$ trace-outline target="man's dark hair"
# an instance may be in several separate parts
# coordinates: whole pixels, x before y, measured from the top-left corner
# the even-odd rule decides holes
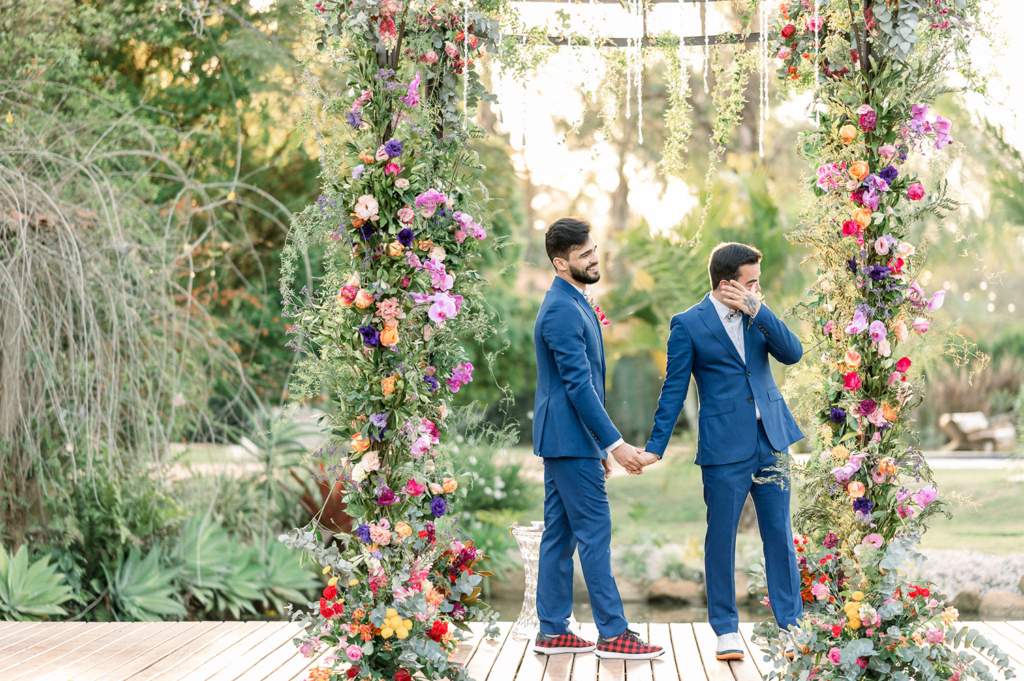
[[[556,221],[548,227],[545,237],[545,246],[548,257],[552,262],[556,257],[568,260],[572,250],[582,246],[586,243],[591,230],[591,225],[584,219],[577,217],[566,217]]]
[[[712,251],[709,261],[708,269],[712,290],[717,290],[721,281],[737,279],[740,274],[740,268],[744,265],[760,263],[763,254],[757,249],[740,243],[727,242],[717,245]]]

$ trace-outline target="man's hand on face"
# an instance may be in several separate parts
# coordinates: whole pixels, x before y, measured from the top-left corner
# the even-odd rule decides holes
[[[642,458],[634,447],[626,442],[610,452],[616,461],[631,474],[642,474],[643,466]]]
[[[756,316],[762,304],[760,299],[756,293],[749,290],[734,280],[722,283],[721,287],[723,302],[726,306],[745,313],[752,317]]]

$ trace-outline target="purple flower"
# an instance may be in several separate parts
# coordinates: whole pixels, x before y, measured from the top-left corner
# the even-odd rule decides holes
[[[870,513],[873,507],[873,503],[865,497],[859,497],[853,501],[853,510],[866,515]]]
[[[360,179],[365,170],[365,166],[362,164],[358,164],[360,165],[355,166],[352,171],[352,175],[353,179]]]
[[[879,176],[888,183],[891,184],[895,180],[898,175],[898,170],[893,165],[888,166],[879,173]]]
[[[938,114],[933,125],[936,136],[935,148],[940,150],[950,143],[952,140],[949,134],[952,125],[951,121],[944,119]]]
[[[822,544],[824,548],[834,548],[838,545],[839,541],[837,536],[834,532],[830,531],[826,537]]]
[[[359,228],[359,232],[363,240],[368,241],[372,236],[376,232],[371,222],[366,222]]]
[[[413,230],[404,227],[398,234],[398,240],[401,245],[406,248],[412,247],[415,236]]]
[[[361,127],[362,123],[360,115],[358,111],[348,111],[347,114],[347,121],[350,126],[355,129],[359,129]]]
[[[385,143],[384,148],[389,157],[397,157],[402,153],[403,147],[402,143],[394,138]]]
[[[435,377],[431,376],[424,376],[424,382],[428,385],[428,389],[432,392],[436,391],[438,389],[439,383]]]
[[[852,259],[847,260],[847,265],[853,274],[857,274],[858,270],[857,264],[855,258],[850,258]]]
[[[370,422],[378,428],[385,428],[387,423],[387,414],[383,413],[378,413],[370,416]]]
[[[842,423],[846,421],[847,416],[846,412],[842,409],[838,407],[831,407],[829,417],[832,422],[837,423]]]
[[[374,326],[365,326],[359,328],[359,331],[365,344],[372,347],[379,345],[379,332]]]
[[[877,404],[872,398],[866,398],[860,402],[857,409],[857,413],[863,416],[867,416],[873,413],[877,408]]]
[[[447,503],[442,497],[434,497],[430,504],[430,508],[431,512],[435,518],[439,518],[445,515],[447,508]]]
[[[356,536],[362,541],[367,544],[371,543],[371,537],[369,527],[367,524],[361,524],[355,531]]]
[[[876,281],[882,281],[890,275],[892,270],[888,267],[877,265],[872,265],[867,268],[867,273],[870,278]]]
[[[378,491],[377,505],[386,506],[396,503],[396,496],[393,490],[386,486],[384,486]]]
[[[446,381],[452,392],[457,392],[464,385],[472,381],[473,364],[469,363],[464,363],[457,366],[453,371],[452,377]]]

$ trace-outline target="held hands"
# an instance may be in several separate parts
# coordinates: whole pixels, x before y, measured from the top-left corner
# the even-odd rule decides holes
[[[736,281],[732,280],[730,281],[721,283],[721,289],[723,301],[726,306],[745,313],[752,317],[756,316],[761,306],[762,302],[756,293],[747,289]]]
[[[624,443],[611,452],[616,461],[626,469],[629,474],[634,475],[642,474],[645,467],[661,460],[656,454],[637,449],[626,443]],[[611,474],[611,466],[608,460],[603,461],[605,469],[605,478],[608,479]]]

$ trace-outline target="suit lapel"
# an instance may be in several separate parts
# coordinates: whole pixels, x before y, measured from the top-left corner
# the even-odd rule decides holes
[[[572,296],[575,301],[580,308],[584,316],[590,320],[590,324],[597,335],[599,343],[602,373],[606,371],[604,347],[603,346],[603,335],[595,312],[581,292],[575,287],[559,277],[556,277],[553,284]]]
[[[732,340],[727,333],[710,298],[710,293],[698,309],[700,317],[709,330],[720,342],[732,356],[732,357],[743,364],[743,358],[741,358]],[[749,343],[745,342],[745,346],[749,348]]]

